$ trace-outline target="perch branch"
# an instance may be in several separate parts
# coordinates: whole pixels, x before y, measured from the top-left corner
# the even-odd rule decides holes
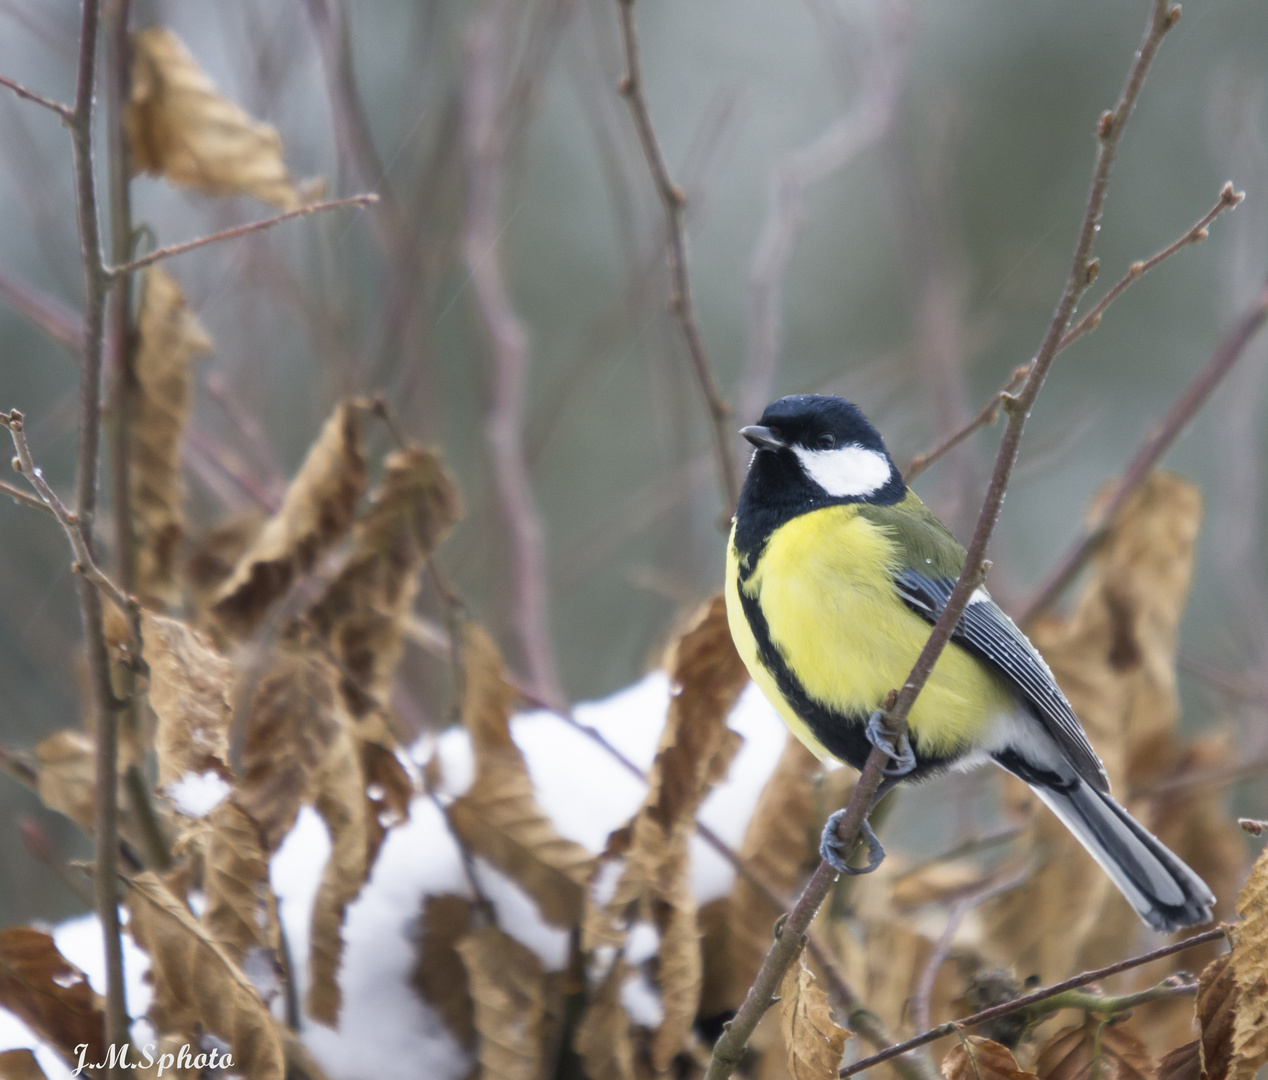
[[[184,242],[159,248],[143,256],[120,265],[112,265],[104,271],[112,279],[127,275],[152,264],[208,245],[238,238],[250,234],[267,230],[279,224],[317,213],[349,207],[361,207],[375,204],[380,199],[376,193],[362,193],[353,196],[311,203],[266,219],[229,228],[210,235]]]
[[[1238,321],[1205,365],[1147,437],[1092,523],[1059,560],[1055,568],[1017,617],[1019,625],[1026,625],[1051,606],[1100,546],[1123,507],[1223,379],[1240,359],[1255,336],[1268,320],[1268,288],[1267,284],[1254,304]]]
[[[1147,28],[1115,107],[1102,114],[1098,123],[1098,153],[1069,276],[1048,328],[1018,394],[1003,398],[1008,419],[984,502],[959,578],[906,682],[886,708],[886,725],[896,740],[905,734],[907,717],[970,598],[990,567],[985,558],[1017,456],[1024,426],[1053,361],[1077,303],[1096,274],[1092,253],[1113,160],[1123,131],[1141,89],[1147,71],[1165,35],[1178,20],[1179,8],[1169,8],[1166,0],[1153,0]],[[706,1080],[725,1080],[743,1057],[749,1038],[771,1003],[783,974],[797,952],[802,936],[838,875],[822,860],[771,948],[741,1008],[715,1046]],[[880,783],[886,755],[873,747],[838,828],[838,838],[846,851],[855,845]]]
[[[1221,925],[1179,942],[1169,944],[1144,954],[1075,976],[1064,981],[988,1008],[959,1020],[940,1025],[868,1058],[861,1059],[841,1069],[839,1075],[844,1078],[855,1074],[953,1033],[959,1028],[972,1027],[1046,1001],[1056,996],[1126,970],[1135,968],[1225,936],[1226,927]],[[1102,1003],[1116,999],[1099,999]]]
[[[626,70],[619,83],[619,91],[626,101],[664,213],[671,284],[670,309],[679,325],[696,378],[708,410],[722,498],[728,516],[738,500],[739,483],[735,460],[732,451],[731,410],[723,397],[708,357],[697,321],[690,285],[684,225],[686,198],[682,188],[672,180],[652,124],[643,88],[641,63],[632,0],[616,0]]]

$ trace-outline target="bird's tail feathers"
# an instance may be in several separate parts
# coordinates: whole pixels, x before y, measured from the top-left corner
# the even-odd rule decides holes
[[[1098,791],[1079,779],[1071,786],[1055,787],[1032,783],[1031,787],[1096,860],[1134,908],[1151,927],[1167,932],[1210,921],[1214,898],[1204,881],[1142,826],[1108,794]]]

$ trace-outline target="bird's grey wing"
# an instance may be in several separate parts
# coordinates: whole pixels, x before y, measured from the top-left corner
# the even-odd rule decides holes
[[[953,640],[984,661],[1007,679],[1031,706],[1036,716],[1065,753],[1081,778],[1094,788],[1103,792],[1109,792],[1109,781],[1102,764],[1046,663],[1020,630],[983,590],[979,597],[968,605],[953,632]],[[895,586],[900,596],[911,609],[933,624],[944,607],[956,583],[952,579],[927,576],[908,568],[895,576]]]

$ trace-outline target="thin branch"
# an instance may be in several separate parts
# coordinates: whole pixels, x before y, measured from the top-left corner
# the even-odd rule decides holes
[[[1176,658],[1177,669],[1194,676],[1214,688],[1238,700],[1268,707],[1268,686],[1253,678],[1226,670],[1208,661],[1181,652]]]
[[[38,497],[32,495],[18,487],[0,480],[0,495],[6,496],[21,504],[46,511],[51,513],[52,509],[47,503]]]
[[[1099,326],[1103,312],[1138,279],[1164,261],[1184,248],[1200,242],[1208,237],[1208,227],[1221,213],[1238,205],[1244,198],[1244,193],[1235,191],[1230,181],[1225,184],[1215,205],[1181,237],[1146,260],[1132,263],[1127,273],[1107,291],[1095,305],[1063,336],[1057,350],[1062,352],[1080,337]]]
[[[1150,65],[1165,34],[1178,20],[1179,8],[1169,8],[1166,0],[1154,0],[1144,38],[1131,66],[1122,93],[1113,110],[1103,113],[1098,124],[1098,155],[1068,279],[1045,336],[1029,367],[1029,374],[1017,396],[1003,399],[1008,419],[989,486],[961,574],[904,686],[886,702],[886,722],[894,739],[904,737],[908,715],[969,600],[990,567],[985,558],[1018,453],[1025,423],[1051,366],[1076,305],[1095,275],[1092,253],[1115,152]],[[706,1080],[725,1080],[742,1058],[749,1038],[771,1003],[783,974],[799,948],[802,936],[838,876],[826,861],[821,861],[771,948],[741,1008],[715,1046]],[[868,756],[853,795],[838,826],[838,838],[847,851],[855,845],[881,783],[886,754],[875,746]]]
[[[36,104],[55,113],[65,123],[70,124],[74,119],[74,112],[70,107],[30,90],[15,81],[0,74],[0,86],[6,87],[12,91],[20,98]]]
[[[1025,626],[1050,607],[1099,548],[1123,507],[1223,379],[1240,359],[1255,336],[1268,320],[1268,288],[1267,284],[1256,301],[1217,348],[1206,365],[1186,388],[1165,416],[1151,431],[1099,512],[1096,519],[1058,561],[1057,565],[1017,617],[1018,624]]]
[[[626,101],[664,213],[671,284],[671,310],[679,325],[698,384],[705,399],[710,419],[722,499],[728,516],[738,501],[739,482],[733,451],[732,412],[722,395],[707,355],[697,321],[690,286],[683,219],[686,205],[685,193],[671,178],[652,124],[643,88],[637,33],[633,15],[634,0],[616,0],[626,70],[619,84],[619,91]]]
[[[1007,383],[991,397],[973,419],[937,446],[912,458],[904,474],[904,482],[910,484],[915,478],[977,431],[985,427],[994,426],[1006,398],[1016,393],[1023,384],[1029,370],[1029,365],[1022,365],[1015,369]]]
[[[475,295],[493,350],[492,400],[486,424],[486,435],[496,483],[508,527],[514,575],[514,622],[530,678],[538,694],[560,709],[565,700],[552,650],[548,610],[549,599],[543,529],[535,503],[525,458],[523,428],[526,399],[529,350],[526,332],[510,301],[501,269],[498,211],[501,182],[505,172],[506,134],[501,123],[509,26],[519,7],[513,0],[499,0],[477,20],[469,37],[462,134],[467,166],[467,197],[463,234],[463,251]]]
[[[0,296],[10,304],[14,309],[78,359],[84,348],[82,324],[80,318],[60,301],[39,291],[27,283],[11,276],[0,268]]]
[[[380,197],[375,193],[362,193],[356,195],[313,203],[255,222],[237,226],[206,236],[156,249],[146,255],[123,264],[108,267],[104,272],[112,279],[127,275],[162,260],[212,244],[267,230],[279,224],[317,213],[349,207],[360,207],[376,204]]]
[[[841,1069],[839,1075],[844,1078],[858,1073],[951,1034],[959,1028],[973,1027],[1046,1001],[1056,996],[1116,974],[1224,937],[1228,928],[1222,925],[1179,942],[1169,944],[1144,954],[1075,976],[1064,981],[983,1010],[961,1019],[932,1028],[908,1040],[870,1057],[859,1060]]]

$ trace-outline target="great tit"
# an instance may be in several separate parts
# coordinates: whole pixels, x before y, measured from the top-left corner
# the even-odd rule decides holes
[[[977,589],[908,717],[907,739],[897,746],[887,739],[880,712],[889,691],[904,682],[962,570],[966,551],[906,485],[876,430],[855,405],[835,396],[797,395],[777,399],[743,435],[754,447],[730,534],[725,592],[730,630],[750,674],[802,742],[821,759],[833,758],[861,769],[874,744],[891,756],[876,802],[902,780],[921,780],[945,770],[993,762],[1026,782],[1086,848],[1149,926],[1164,932],[1209,921],[1214,898],[1204,882],[1112,799],[1105,770],[1044,660],[983,588]],[[869,827],[864,833],[872,858],[862,871],[850,868],[835,832],[841,810],[824,830],[820,853],[840,873],[874,870],[885,854]]]

